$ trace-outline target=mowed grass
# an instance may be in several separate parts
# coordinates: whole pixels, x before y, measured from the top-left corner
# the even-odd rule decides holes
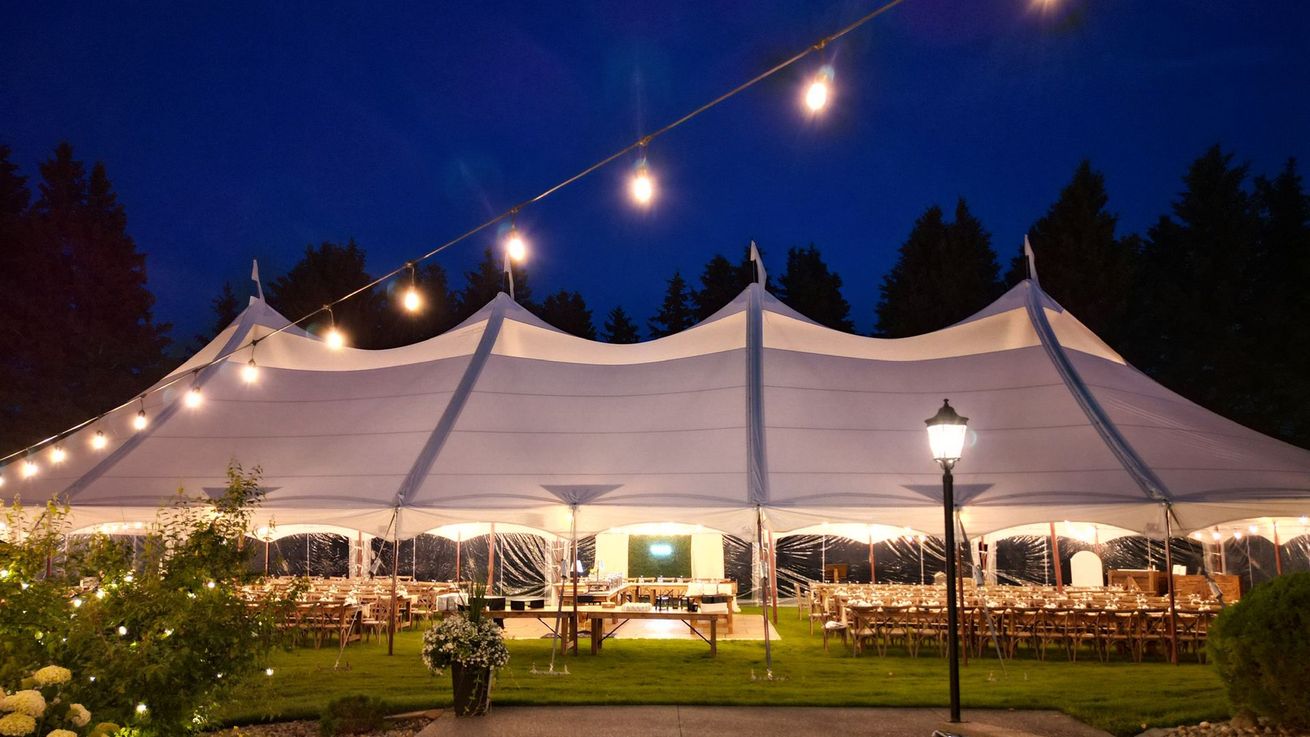
[[[792,609],[781,609],[778,626],[783,639],[773,643],[773,672],[780,680],[766,682],[763,641],[720,642],[716,659],[702,641],[609,640],[599,658],[584,654],[557,659],[557,668],[567,665],[570,676],[532,675],[532,665],[543,671],[550,663],[551,641],[510,641],[511,663],[498,677],[493,693],[494,703],[512,705],[586,704],[647,704],[943,707],[947,702],[947,666],[934,648],[925,648],[918,658],[900,655],[851,657],[838,643],[825,654],[819,634],[811,635]],[[1162,662],[1098,661],[1090,651],[1081,652],[1079,662],[1068,663],[1061,652],[1052,651],[1044,663],[1025,654],[1002,665],[993,656],[972,660],[960,670],[963,707],[1055,709],[1117,735],[1134,735],[1146,726],[1166,726],[1226,718],[1230,712],[1221,684],[1211,668],[1191,660],[1178,666]],[[327,702],[343,695],[366,694],[382,698],[396,711],[449,705],[451,698],[450,676],[430,676],[419,659],[421,632],[400,632],[395,641],[395,656],[387,656],[385,640],[350,644],[343,660],[350,668],[334,670],[337,648],[303,648],[273,656],[274,675],[243,686],[220,716],[229,723],[316,717]],[[759,616],[759,609],[746,608],[742,616]]]

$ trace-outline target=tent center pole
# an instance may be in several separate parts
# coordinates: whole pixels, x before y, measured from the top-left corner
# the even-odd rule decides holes
[[[772,680],[772,668],[770,628],[768,612],[768,595],[767,590],[761,598],[761,606],[762,623],[764,630],[764,638],[766,661],[766,679]],[[768,565],[763,556],[764,546],[763,521],[762,509],[757,505],[757,545],[760,552],[761,565]],[[765,586],[768,579],[762,575],[760,584]]]

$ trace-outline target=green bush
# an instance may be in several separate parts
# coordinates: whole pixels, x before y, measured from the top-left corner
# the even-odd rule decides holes
[[[1223,611],[1211,627],[1208,640],[1208,653],[1226,686],[1231,704],[1238,709],[1248,710],[1287,727],[1302,729],[1310,727],[1310,621],[1310,573],[1302,572],[1279,577],[1258,586],[1239,602]]]
[[[283,600],[255,606],[242,599],[241,586],[259,581],[249,570],[250,547],[243,540],[262,497],[257,471],[248,473],[234,464],[229,470],[229,487],[217,498],[180,496],[141,531],[146,541],[136,555],[124,541],[104,535],[71,536],[67,510],[53,505],[28,512],[17,503],[7,509],[0,547],[0,684],[16,683],[24,672],[54,664],[72,669],[78,678],[66,686],[68,697],[86,706],[97,717],[139,730],[140,734],[172,737],[200,730],[209,712],[243,678],[264,678],[262,659],[280,640],[277,624],[290,602]]]
[[[360,734],[378,730],[384,726],[385,706],[381,699],[363,695],[354,695],[335,699],[328,704],[320,720],[320,732],[325,737],[332,737],[338,735]]]

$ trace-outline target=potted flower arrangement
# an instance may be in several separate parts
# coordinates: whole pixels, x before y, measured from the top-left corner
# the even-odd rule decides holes
[[[474,586],[465,611],[450,614],[434,625],[424,634],[422,656],[424,663],[435,674],[440,675],[448,666],[451,670],[453,690],[453,706],[456,716],[481,716],[488,712],[490,704],[490,686],[494,671],[506,665],[509,660],[509,653],[504,641],[503,630],[486,615],[485,589]]]
[[[91,724],[91,713],[80,704],[66,701],[62,693],[64,686],[70,683],[72,675],[69,669],[50,664],[36,671],[22,681],[21,689],[9,694],[0,688],[0,735],[7,737],[25,737],[29,735],[44,735],[48,737],[79,737]],[[86,734],[101,737],[118,731],[117,725],[103,723],[91,728]]]

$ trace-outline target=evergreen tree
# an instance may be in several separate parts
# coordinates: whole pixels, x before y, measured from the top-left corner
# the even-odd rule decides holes
[[[941,329],[970,316],[997,298],[1001,292],[996,257],[990,245],[990,236],[968,209],[962,197],[957,203],[954,222],[947,223],[940,208],[934,204],[919,218],[905,243],[900,247],[898,261],[884,278],[877,313],[879,334],[890,338],[911,336]]]
[[[4,238],[11,243],[4,258],[0,332],[13,341],[3,360],[6,387],[0,421],[0,443],[7,447],[21,446],[98,414],[138,392],[163,373],[168,326],[153,322],[153,298],[146,286],[145,259],[126,230],[128,220],[102,164],[95,164],[88,179],[84,164],[75,158],[72,147],[64,142],[40,168],[39,198],[24,214],[19,208],[28,196],[6,157],[0,165],[0,194],[6,202]]]
[[[241,308],[230,282],[224,282],[220,294],[211,301],[211,306],[214,316],[214,321],[206,332],[195,335],[193,343],[192,352],[198,351],[210,342],[239,316]]]
[[[706,265],[700,278],[701,288],[692,294],[692,300],[695,307],[695,322],[703,321],[736,298],[749,284],[755,281],[755,268],[749,257],[749,245],[741,262],[734,264],[720,254],[716,254]]]
[[[1094,332],[1112,344],[1119,344],[1130,301],[1135,256],[1130,243],[1117,239],[1115,233],[1118,216],[1105,210],[1108,201],[1103,174],[1093,169],[1085,159],[1076,169],[1071,180],[1045,214],[1030,227],[1029,234],[1042,288]],[[1010,265],[1006,280],[1010,286],[1027,278],[1027,263],[1021,249]]]
[[[291,320],[297,320],[374,280],[365,269],[365,254],[352,238],[346,245],[325,241],[317,247],[307,246],[304,257],[284,275],[276,279],[268,289],[267,300],[272,307]],[[386,346],[386,336],[381,328],[384,305],[375,289],[368,289],[333,307],[331,313],[319,312],[302,326],[311,332],[321,334],[333,323],[345,333],[351,346],[362,348],[377,348]]]
[[[1259,371],[1252,371],[1250,357],[1260,352],[1251,329],[1260,316],[1251,308],[1259,285],[1255,284],[1260,229],[1257,208],[1246,188],[1247,166],[1233,164],[1231,155],[1214,146],[1191,165],[1184,179],[1185,189],[1174,203],[1172,216],[1163,216],[1149,231],[1144,248],[1129,350],[1129,359],[1158,380],[1192,400],[1240,422],[1249,423],[1255,418],[1254,385],[1262,381]]]
[[[474,270],[465,273],[466,283],[457,300],[457,323],[472,315],[492,301],[498,293],[504,292],[508,293],[508,284],[503,266],[503,259],[494,254],[492,248],[486,248],[483,257]],[[526,272],[522,264],[512,264],[511,268],[514,276],[516,302],[531,311],[533,305]]]
[[[638,328],[627,313],[621,306],[616,306],[608,315],[603,327],[603,340],[610,343],[623,344],[639,343],[640,339]]]
[[[652,338],[658,338],[678,333],[694,324],[694,315],[692,311],[692,298],[688,291],[687,285],[680,272],[676,271],[668,282],[665,296],[660,309],[649,322],[648,327]]]
[[[1293,158],[1274,179],[1258,177],[1255,186],[1256,202],[1262,217],[1260,260],[1254,279],[1257,289],[1254,305],[1256,315],[1251,328],[1259,352],[1251,356],[1251,371],[1266,377],[1256,385],[1263,390],[1257,400],[1259,420],[1253,425],[1258,429],[1280,436],[1303,447],[1310,447],[1310,405],[1304,401],[1310,394],[1310,359],[1301,347],[1310,345],[1310,282],[1310,201]]]
[[[596,332],[593,324],[591,311],[579,293],[562,290],[557,293],[548,296],[535,312],[545,322],[570,334],[590,340],[596,340]]]
[[[841,293],[842,280],[838,274],[830,271],[816,247],[811,243],[807,248],[789,248],[786,271],[778,278],[777,297],[789,306],[812,320],[831,328],[853,333],[854,327],[849,317],[850,306]]]

